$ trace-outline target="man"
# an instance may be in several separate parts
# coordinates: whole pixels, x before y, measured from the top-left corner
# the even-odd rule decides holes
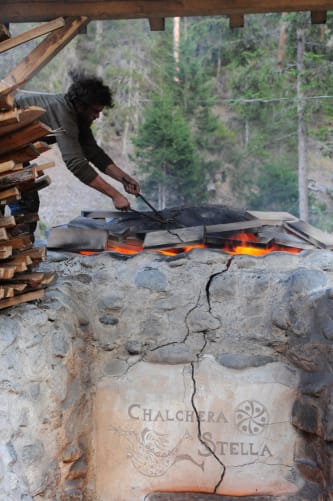
[[[101,177],[92,164],[99,170],[123,185],[127,194],[138,195],[140,191],[139,183],[117,166],[107,154],[98,146],[91,130],[91,126],[94,120],[98,118],[104,107],[114,107],[111,89],[104,85],[102,79],[89,75],[84,72],[71,72],[72,83],[66,94],[28,93],[18,94],[15,100],[16,106],[21,107],[35,105],[43,107],[47,112],[39,119],[56,132],[56,140],[67,168],[82,182],[111,198],[116,209],[125,211],[130,209],[130,203],[126,197],[119,192],[116,188]],[[25,212],[38,212],[39,204],[38,192],[36,191],[11,206],[11,212],[15,214]]]

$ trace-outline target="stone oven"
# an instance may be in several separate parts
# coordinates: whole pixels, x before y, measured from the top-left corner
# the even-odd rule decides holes
[[[145,250],[131,257],[106,251],[88,256],[52,250],[42,268],[56,270],[58,278],[46,291],[43,301],[24,304],[1,312],[0,461],[0,501],[32,500],[143,501],[210,501],[243,499],[247,501],[319,501],[332,499],[332,423],[333,253],[328,249],[305,249],[297,254],[273,252],[261,257],[229,254],[208,247],[172,256],[162,255]]]

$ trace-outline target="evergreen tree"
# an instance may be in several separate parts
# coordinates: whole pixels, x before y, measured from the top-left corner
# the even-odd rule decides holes
[[[197,154],[191,129],[179,107],[175,105],[174,96],[167,87],[153,95],[149,104],[146,108],[144,121],[134,142],[136,149],[136,158],[139,167],[146,175],[143,185],[143,189],[148,192],[150,197],[157,203],[159,208],[169,206],[195,202],[203,198],[205,182],[204,172],[200,167],[200,159]]]

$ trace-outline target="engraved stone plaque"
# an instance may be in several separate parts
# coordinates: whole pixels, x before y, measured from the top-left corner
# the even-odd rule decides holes
[[[229,369],[219,365],[212,357],[208,356],[193,364],[163,365],[141,362],[129,369],[124,376],[106,377],[98,383],[95,405],[95,466],[97,495],[100,501],[143,501],[147,494],[155,492],[200,492],[239,496],[262,495],[292,493],[299,489],[300,481],[293,463],[296,433],[290,421],[291,411],[298,381],[296,375],[285,365],[273,362],[262,367],[239,370]]]

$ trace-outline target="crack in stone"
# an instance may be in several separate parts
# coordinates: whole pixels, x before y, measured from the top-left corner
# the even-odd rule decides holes
[[[209,291],[210,289],[211,284],[214,278],[219,275],[227,272],[229,269],[233,260],[233,256],[232,255],[228,261],[227,261],[226,265],[226,269],[222,271],[218,272],[215,273],[210,276],[208,282],[207,280],[206,289],[206,296],[209,310],[208,308],[209,313],[211,313],[210,293]]]
[[[217,490],[220,486],[223,481],[226,471],[226,467],[223,463],[215,453],[209,446],[202,437],[201,428],[201,423],[198,411],[194,401],[195,396],[197,389],[195,375],[194,363],[192,361],[191,366],[191,375],[193,386],[193,391],[191,397],[191,404],[195,414],[196,415],[198,432],[197,437],[200,442],[210,453],[221,466],[222,468],[222,472],[219,480],[215,486],[212,494],[216,494]]]

